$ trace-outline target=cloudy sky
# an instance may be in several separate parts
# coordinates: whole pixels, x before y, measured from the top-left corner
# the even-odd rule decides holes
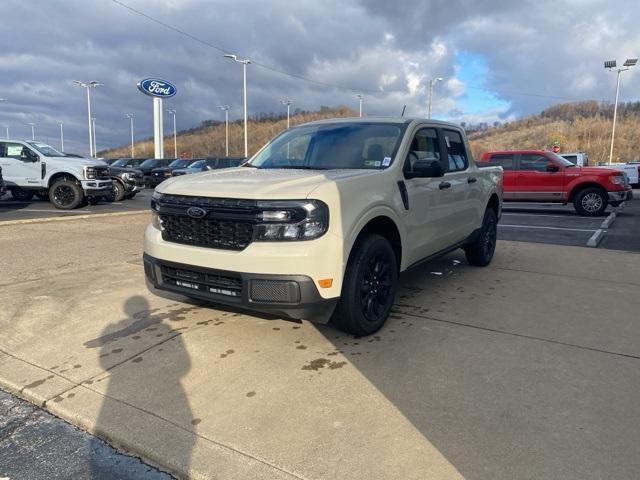
[[[640,56],[640,3],[636,0],[404,0],[395,2],[387,0],[144,0],[3,0],[0,42],[0,111],[0,125],[9,124],[11,137],[30,137],[29,121],[35,123],[37,139],[59,145],[59,121],[64,122],[66,151],[88,153],[85,91],[73,85],[73,79],[102,81],[92,98],[99,149],[128,142],[129,125],[124,113],[136,113],[136,138],[152,136],[151,100],[136,90],[137,81],[153,75],[174,82],[179,93],[164,106],[177,109],[178,129],[196,126],[205,119],[224,119],[218,104],[231,104],[231,118],[242,116],[242,66],[222,57],[225,51],[254,60],[248,71],[250,113],[284,111],[278,100],[287,95],[296,108],[315,110],[321,105],[358,107],[356,93],[364,94],[365,112],[370,115],[398,115],[406,104],[408,116],[426,116],[428,79],[441,76],[445,80],[434,88],[434,118],[468,122],[504,120],[536,112],[554,103],[587,99],[612,101],[616,77],[602,67],[603,60]],[[621,100],[637,100],[640,89],[640,69],[623,74]],[[119,2],[208,43],[202,43],[162,26],[124,7]],[[165,115],[165,133],[171,129],[170,115]]]

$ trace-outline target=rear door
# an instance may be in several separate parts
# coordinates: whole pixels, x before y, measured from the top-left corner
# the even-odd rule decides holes
[[[505,153],[491,154],[487,161],[489,164],[497,166],[502,166],[503,170],[503,200],[507,201],[516,199],[516,186],[518,173],[516,167],[515,154],[511,152]]]
[[[20,143],[12,142],[0,142],[0,165],[2,168],[4,180],[9,187],[13,185],[25,187],[32,186],[39,186],[43,182],[41,181],[42,167],[40,161],[35,161],[25,160],[21,158],[23,151],[28,151],[37,157],[40,157],[35,152],[24,145]]]
[[[563,201],[564,181],[564,169],[556,164],[542,153],[523,153],[519,155],[516,188],[516,199],[522,201],[541,201],[554,202]],[[557,165],[558,171],[548,171],[546,166],[550,164]]]

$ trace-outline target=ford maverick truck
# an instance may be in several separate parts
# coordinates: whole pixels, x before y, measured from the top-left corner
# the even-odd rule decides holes
[[[496,244],[497,223],[501,213],[502,167],[477,168],[462,129],[454,124],[427,120],[402,118],[398,119],[339,119],[308,123],[283,131],[242,166],[170,178],[157,187],[151,200],[152,220],[144,236],[144,266],[149,288],[174,292],[211,302],[319,322],[333,321],[337,327],[356,335],[368,335],[382,327],[392,308],[400,273],[417,264],[462,247],[471,265],[484,266],[490,263]]]

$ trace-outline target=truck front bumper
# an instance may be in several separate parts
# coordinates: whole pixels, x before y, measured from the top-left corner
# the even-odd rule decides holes
[[[112,190],[112,180],[85,180],[81,182],[83,189],[88,196],[98,196],[107,195],[111,194]]]
[[[633,197],[633,193],[631,189],[627,190],[611,192],[608,192],[608,196],[609,202],[618,202],[631,200]]]
[[[146,278],[153,288],[164,290],[229,306],[263,312],[295,319],[306,319],[321,323],[328,323],[339,298],[324,299],[319,293],[314,281],[310,277],[302,275],[263,274],[227,271],[173,262],[157,259],[145,253],[143,259]]]

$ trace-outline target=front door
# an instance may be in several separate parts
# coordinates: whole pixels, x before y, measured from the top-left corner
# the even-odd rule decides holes
[[[540,201],[557,202],[563,200],[564,170],[547,157],[542,153],[533,153],[529,154],[521,154],[519,160],[516,189],[516,198],[520,201]],[[551,164],[558,167],[558,171],[548,171],[547,166]]]
[[[38,158],[37,154],[24,145],[16,142],[0,142],[0,165],[2,168],[3,177],[8,187],[14,186],[25,187],[38,187],[41,183],[41,165],[39,161],[33,161],[32,158]],[[27,159],[22,158],[23,152],[29,154]]]

